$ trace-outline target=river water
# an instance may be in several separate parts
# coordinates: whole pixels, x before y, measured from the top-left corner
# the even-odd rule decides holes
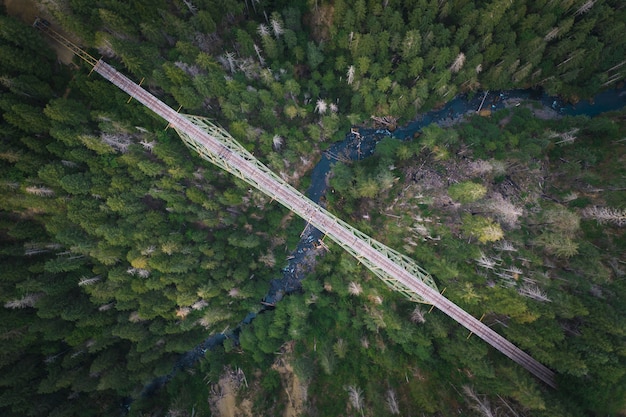
[[[432,123],[447,126],[462,122],[466,115],[475,114],[482,102],[482,108],[494,111],[507,107],[513,107],[522,102],[529,101],[542,104],[542,114],[544,118],[553,118],[563,116],[585,115],[592,117],[605,112],[621,109],[626,106],[626,87],[610,90],[598,94],[591,99],[574,104],[567,104],[558,98],[549,96],[537,90],[513,90],[502,92],[480,93],[471,98],[460,96],[449,102],[440,109],[427,112],[417,116],[415,120],[397,129],[393,133],[384,129],[360,128],[357,134],[353,132],[348,133],[343,141],[335,143],[324,152],[320,160],[311,173],[311,184],[306,194],[311,200],[319,204],[327,189],[327,177],[338,155],[353,160],[363,159],[373,154],[377,143],[384,137],[392,137],[402,140],[411,140],[415,133]],[[306,276],[306,268],[298,268],[304,261],[308,251],[313,251],[315,243],[323,236],[316,228],[306,225],[301,239],[291,255],[288,264],[282,271],[282,277],[272,280],[268,292],[263,300],[263,306],[259,313],[249,313],[242,321],[238,327],[226,334],[217,334],[210,336],[192,350],[182,355],[171,373],[154,380],[144,388],[142,395],[149,396],[159,389],[180,370],[191,367],[204,356],[205,352],[219,346],[228,338],[236,339],[241,325],[251,323],[256,316],[262,313],[287,295],[301,289],[300,281]]]

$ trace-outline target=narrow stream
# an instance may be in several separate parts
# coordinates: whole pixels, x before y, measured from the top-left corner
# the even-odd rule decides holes
[[[416,133],[433,122],[446,127],[461,122],[466,115],[475,114],[479,107],[493,111],[507,107],[511,107],[528,100],[540,103],[543,107],[543,114],[547,117],[586,115],[592,117],[605,112],[618,110],[626,106],[626,86],[616,90],[609,90],[598,94],[591,100],[582,101],[576,104],[567,104],[558,98],[549,96],[537,90],[512,90],[504,92],[490,92],[477,94],[471,99],[464,95],[460,96],[449,102],[442,108],[418,115],[415,120],[393,132],[383,129],[361,128],[357,134],[350,132],[343,141],[335,143],[324,152],[321,159],[311,172],[311,184],[306,194],[311,200],[319,204],[327,189],[327,177],[338,155],[353,160],[362,159],[372,155],[378,142],[385,137],[392,137],[402,140],[411,140]],[[190,351],[183,354],[169,374],[155,379],[144,387],[142,396],[150,396],[164,385],[180,370],[189,368],[204,357],[205,352],[219,346],[228,338],[237,338],[241,325],[250,323],[257,315],[262,313],[281,300],[284,296],[301,289],[301,281],[307,274],[306,268],[300,268],[308,251],[313,250],[315,244],[322,236],[321,232],[311,226],[307,225],[297,246],[291,255],[288,264],[283,270],[282,277],[271,281],[269,290],[263,300],[263,306],[258,313],[249,313],[236,328],[225,334],[214,334]]]

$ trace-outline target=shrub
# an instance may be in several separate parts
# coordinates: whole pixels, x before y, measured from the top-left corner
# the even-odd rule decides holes
[[[471,182],[472,181],[463,182],[451,185],[448,189],[448,193],[451,198],[464,204],[473,202],[478,200],[484,197],[486,193],[487,189],[483,185]]]
[[[474,216],[468,214],[463,216],[463,221],[462,230],[465,235],[468,236],[477,238],[481,243],[485,243],[500,240],[503,236],[503,232],[499,224],[490,219],[478,215]]]

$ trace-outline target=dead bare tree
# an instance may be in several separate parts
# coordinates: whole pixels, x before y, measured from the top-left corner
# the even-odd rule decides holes
[[[496,260],[493,259],[487,256],[483,253],[481,251],[481,255],[480,257],[475,259],[475,260],[480,267],[487,269],[494,269],[497,263]]]
[[[470,408],[476,411],[485,417],[496,417],[496,413],[492,409],[489,400],[484,396],[479,396],[473,389],[473,388],[465,384],[462,388],[463,392],[468,399],[471,400]]]
[[[495,193],[486,203],[486,209],[493,213],[497,219],[510,228],[514,228],[517,224],[519,217],[523,215],[523,210],[516,206],[506,199],[499,193]]]
[[[616,209],[607,207],[603,207],[593,206],[595,207],[586,208],[582,213],[584,218],[591,218],[595,219],[598,223],[603,224],[613,224],[617,226],[621,227],[626,225],[626,209]]]
[[[396,415],[400,414],[400,412],[395,392],[391,389],[390,388],[387,392],[387,396],[386,401],[388,406],[391,413],[392,414]]]
[[[347,82],[350,86],[354,81],[355,71],[355,69],[354,65],[350,65],[347,72]]]
[[[548,42],[549,41],[555,39],[558,35],[560,30],[561,29],[557,27],[553,27],[544,37],[544,41]]]
[[[556,138],[561,139],[555,142],[556,144],[563,145],[574,143],[577,138],[576,134],[579,130],[577,127],[566,132],[552,132],[549,136],[549,138]]]
[[[579,15],[587,13],[593,6],[596,2],[598,0],[588,0],[583,4],[576,10],[575,15]]]
[[[272,141],[273,148],[277,151],[278,151],[282,148],[284,141],[284,140],[281,136],[277,135],[274,135]]]
[[[198,9],[195,5],[194,6],[190,0],[183,0],[183,2],[187,7],[191,13],[195,15],[198,11]]]
[[[513,245],[512,243],[504,240],[501,240],[496,243],[494,247],[498,250],[505,252],[517,252],[517,250]]]
[[[348,290],[349,294],[356,296],[359,296],[363,291],[362,287],[359,283],[352,281],[351,281],[348,286]]]
[[[30,307],[34,307],[35,303],[41,298],[42,294],[29,293],[29,294],[24,295],[21,299],[17,299],[8,301],[4,304],[4,307],[10,309],[20,309]]]
[[[132,142],[129,134],[117,133],[113,134],[104,132],[100,134],[100,139],[120,153],[126,153],[129,147]]]
[[[526,284],[518,289],[518,293],[523,296],[530,298],[537,301],[544,302],[551,302],[546,293],[540,289],[537,285],[530,284]]]
[[[278,38],[284,33],[284,29],[280,20],[274,16],[269,20],[275,37]]]
[[[91,285],[96,283],[100,281],[102,277],[99,275],[89,278],[85,277],[82,277],[80,280],[78,284],[80,286]]]
[[[44,197],[50,197],[55,195],[55,194],[54,190],[44,186],[30,186],[25,188],[25,191],[30,194],[39,196]]]
[[[363,400],[363,393],[361,389],[355,386],[349,386],[345,389],[349,392],[348,393],[350,403],[355,409],[360,411],[362,416],[364,416],[363,405],[364,407]]]
[[[460,52],[455,59],[453,63],[450,68],[451,73],[456,73],[461,70],[465,62],[466,58],[465,54],[462,52]]]
[[[315,110],[319,115],[325,114],[328,108],[328,106],[326,102],[322,99],[318,99],[316,102]]]
[[[425,321],[424,313],[420,307],[419,305],[415,307],[415,308],[411,314],[410,320],[414,323],[424,323]]]

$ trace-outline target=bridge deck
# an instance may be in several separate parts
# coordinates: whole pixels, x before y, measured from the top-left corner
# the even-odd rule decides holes
[[[209,152],[222,158],[225,164],[232,166],[235,170],[248,177],[253,178],[259,189],[282,203],[336,241],[351,247],[356,256],[367,259],[407,288],[411,290],[449,316],[508,357],[522,366],[549,386],[556,387],[554,373],[486,325],[469,314],[407,271],[388,257],[380,253],[365,240],[357,236],[349,229],[331,216],[322,208],[291,187],[286,187],[258,167],[258,163],[252,163],[246,158],[226,147],[221,142],[184,116],[178,113],[103,61],[98,61],[94,67],[95,71],[169,122],[177,131],[183,132],[205,148]]]

